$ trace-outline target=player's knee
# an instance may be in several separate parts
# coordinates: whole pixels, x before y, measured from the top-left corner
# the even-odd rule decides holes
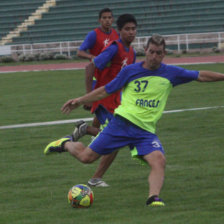
[[[161,153],[157,154],[156,157],[157,165],[160,167],[165,168],[166,162],[165,156]]]
[[[93,162],[94,160],[92,156],[88,154],[87,154],[84,152],[81,157],[80,159],[82,163],[88,164]]]
[[[162,154],[158,155],[158,163],[159,163],[161,167],[165,168],[166,164],[166,160],[165,156],[161,153]]]
[[[91,157],[84,155],[80,158],[80,161],[85,164],[89,164],[93,162],[94,162],[94,161]]]
[[[98,159],[98,158],[97,154],[88,148],[84,148],[86,149],[84,150],[80,159],[81,162],[87,164],[89,164],[93,162],[97,159]]]
[[[166,159],[164,155],[164,154],[159,151],[154,151],[151,156],[150,162],[150,166],[153,168],[163,168],[164,170],[166,163]]]

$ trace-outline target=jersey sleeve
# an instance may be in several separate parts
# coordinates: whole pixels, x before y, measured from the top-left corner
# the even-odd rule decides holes
[[[94,45],[96,41],[96,33],[93,29],[93,31],[90,31],[85,38],[79,49],[79,50],[86,51],[89,49],[93,48]]]
[[[103,50],[96,58],[95,56],[94,61],[95,67],[101,70],[103,70],[117,52],[118,51],[118,47],[116,43],[109,45],[105,50]]]
[[[176,74],[172,77],[175,78],[171,81],[173,85],[174,86],[190,82],[194,80],[197,80],[199,75],[199,71],[193,70],[188,70],[180,67],[176,67],[174,74]]]

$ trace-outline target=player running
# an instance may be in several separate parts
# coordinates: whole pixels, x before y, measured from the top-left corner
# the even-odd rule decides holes
[[[100,27],[96,28],[88,33],[80,47],[77,52],[77,56],[91,60],[93,60],[96,56],[100,54],[101,52],[111,41],[119,39],[119,35],[115,29],[112,26],[114,19],[113,15],[112,10],[108,8],[105,8],[99,11],[99,17],[98,21],[100,25]],[[96,83],[96,79],[94,75],[91,80],[88,80],[89,83],[85,85],[87,86],[91,85],[91,90],[94,89]],[[94,117],[92,126],[100,128],[100,124],[96,117]],[[90,104],[88,105],[83,105],[84,109],[89,110],[91,110],[91,106]],[[77,124],[78,127],[83,124],[82,123],[82,122]],[[86,86],[86,91],[89,92],[89,91]]]

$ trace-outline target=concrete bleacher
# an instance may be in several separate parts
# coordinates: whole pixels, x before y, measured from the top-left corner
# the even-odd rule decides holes
[[[27,0],[15,1],[1,0],[0,3],[0,39],[4,36],[8,34],[8,33],[19,25],[26,19],[29,17],[32,12],[36,10],[36,8],[43,4],[46,0],[36,0],[38,1]]]
[[[143,0],[115,0],[111,1],[101,0],[96,1],[88,0],[79,1],[75,0],[57,0],[55,7],[50,8],[48,12],[42,14],[42,19],[35,20],[35,24],[28,26],[27,30],[20,32],[19,36],[14,38],[10,44],[33,43],[49,42],[68,41],[82,40],[88,32],[98,26],[98,11],[106,6],[113,10],[115,19],[121,14],[126,13],[130,13],[135,15],[139,24],[137,36],[148,36],[154,33],[158,33],[166,35],[170,34],[193,33],[213,32],[224,31],[224,0],[218,0]],[[12,1],[0,0],[0,39],[17,26],[42,4],[47,0],[20,0],[22,1],[13,0]]]

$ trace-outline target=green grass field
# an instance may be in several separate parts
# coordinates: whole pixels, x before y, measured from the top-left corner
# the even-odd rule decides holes
[[[66,153],[44,157],[43,150],[47,143],[72,132],[74,124],[69,124],[0,130],[0,224],[82,224],[86,223],[97,224],[144,224],[149,223],[172,224],[219,224],[224,223],[224,182],[223,149],[224,141],[223,132],[224,108],[216,109],[189,111],[178,113],[164,114],[158,124],[157,133],[166,151],[167,165],[165,183],[161,195],[167,206],[163,208],[149,208],[145,206],[148,192],[147,178],[149,171],[149,167],[140,165],[131,159],[127,148],[122,150],[106,174],[104,179],[112,186],[108,188],[94,188],[95,200],[92,207],[88,209],[72,209],[67,202],[67,193],[70,187],[76,184],[86,183],[93,173],[98,163],[84,165],[77,161]],[[67,99],[84,94],[84,71],[50,71],[48,72],[35,72],[0,74],[0,96],[0,126],[7,125],[91,117],[89,113],[80,108],[69,115],[61,115],[60,108]],[[166,110],[224,106],[223,98],[224,94],[224,82],[214,83],[204,83],[192,82],[192,83],[174,88],[167,104]],[[204,65],[184,66],[191,69],[212,70],[224,72],[224,67],[222,63],[215,65]],[[87,136],[82,139],[87,144],[91,138]]]

